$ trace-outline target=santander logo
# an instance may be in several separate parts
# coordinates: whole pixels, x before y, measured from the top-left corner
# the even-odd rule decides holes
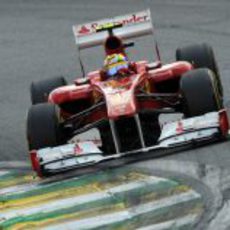
[[[82,34],[86,34],[90,33],[90,29],[88,29],[84,24],[78,31],[78,33],[84,35]]]
[[[81,36],[87,35],[95,32],[97,27],[97,26],[105,24],[109,22],[111,22],[115,24],[119,24],[126,25],[131,24],[144,22],[149,20],[149,15],[145,13],[141,13],[143,14],[135,14],[119,17],[118,17],[113,20],[107,20],[85,24],[77,27],[77,34]]]

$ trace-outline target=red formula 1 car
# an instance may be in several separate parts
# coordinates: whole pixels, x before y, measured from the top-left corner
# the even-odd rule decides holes
[[[32,105],[28,113],[27,124],[27,134],[30,153],[33,168],[41,177],[67,170],[96,164],[102,162],[128,156],[140,156],[144,153],[149,154],[160,149],[169,149],[173,147],[188,145],[195,143],[202,143],[226,138],[228,134],[228,118],[222,104],[223,90],[212,49],[208,44],[193,45],[177,49],[176,55],[177,61],[170,64],[162,64],[156,42],[154,46],[156,53],[156,58],[154,62],[143,60],[130,62],[126,71],[118,71],[114,76],[107,76],[103,68],[90,72],[82,78],[77,78],[73,85],[68,85],[62,77],[33,82],[31,86],[31,93]],[[153,35],[153,31],[150,10],[72,27],[79,50],[103,44],[105,55],[121,54],[127,57],[126,49],[135,43],[125,41],[141,36]],[[184,115],[180,120],[163,123],[159,123],[159,115],[166,113],[180,113]]]

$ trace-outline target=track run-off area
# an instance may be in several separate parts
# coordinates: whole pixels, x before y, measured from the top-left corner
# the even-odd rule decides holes
[[[36,228],[43,229],[152,229],[170,229],[174,226],[180,229],[185,227],[190,228],[201,216],[205,207],[200,194],[181,182],[152,175],[145,171],[135,168],[125,167],[121,169],[109,170],[70,179],[50,181],[41,181],[29,174],[15,171],[2,171],[0,175],[0,205],[0,226],[4,229],[32,229]]]

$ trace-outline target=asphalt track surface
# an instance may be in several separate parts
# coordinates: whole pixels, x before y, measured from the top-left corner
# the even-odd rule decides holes
[[[25,128],[26,112],[30,105],[29,86],[32,80],[45,79],[52,76],[63,75],[70,81],[80,74],[80,68],[77,60],[76,49],[71,28],[72,24],[129,13],[147,8],[151,9],[163,62],[170,62],[175,60],[175,51],[177,47],[199,42],[207,42],[213,46],[219,66],[224,88],[225,103],[229,106],[230,102],[230,69],[229,65],[230,59],[230,2],[226,0],[196,0],[192,1],[174,0],[147,0],[143,1],[135,0],[118,0],[114,1],[98,0],[77,1],[71,0],[42,0],[38,1],[20,0],[11,0],[7,1],[1,0],[0,5],[0,113],[0,160],[7,161],[28,159],[26,151]],[[229,229],[230,225],[228,205],[230,197],[230,141],[219,144],[183,152],[145,163],[152,164],[161,170],[170,170],[180,174],[189,174],[195,177],[212,188],[212,192],[216,192],[213,197],[219,197],[212,218],[206,220],[206,228],[211,229]],[[91,66],[95,65],[94,61],[89,61]],[[193,171],[194,164],[197,170]],[[139,167],[145,167],[144,163]]]

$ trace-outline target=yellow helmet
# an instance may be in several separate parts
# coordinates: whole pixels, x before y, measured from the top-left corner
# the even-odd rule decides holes
[[[106,72],[108,76],[113,76],[117,74],[120,69],[128,69],[128,60],[126,56],[122,54],[112,54],[107,56],[104,62],[104,67],[105,65]]]

